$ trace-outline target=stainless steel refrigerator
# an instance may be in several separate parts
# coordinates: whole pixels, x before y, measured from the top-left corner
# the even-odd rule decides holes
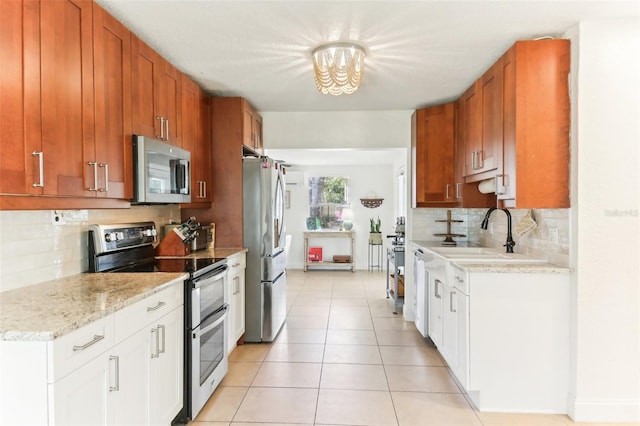
[[[286,281],[285,268],[286,264],[285,245],[285,222],[284,218],[285,190],[284,170],[281,165],[266,157],[256,158],[247,156],[243,161],[243,236],[244,246],[248,248],[246,272],[246,320],[244,341],[249,342],[269,342],[274,340],[285,321],[286,313]]]

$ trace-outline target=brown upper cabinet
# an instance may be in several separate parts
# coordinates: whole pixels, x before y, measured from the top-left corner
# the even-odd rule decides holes
[[[455,131],[454,188],[453,195],[457,207],[472,208],[483,208],[496,206],[496,194],[484,194],[479,192],[477,182],[473,182],[467,183],[465,179],[465,126],[470,126],[462,112],[462,102],[463,96],[455,102]]]
[[[3,23],[2,54],[10,65],[9,82],[16,85],[11,89],[3,83],[2,93],[3,113],[6,105],[15,108],[7,121],[3,120],[2,131],[3,152],[2,169],[2,192],[7,194],[94,197],[104,185],[104,180],[100,181],[95,143],[92,2],[81,0],[0,2]],[[15,38],[5,37],[13,34]]]
[[[456,202],[455,195],[454,174],[454,117],[455,109],[452,103],[416,110],[412,116],[412,137],[411,141],[412,159],[412,207],[441,207],[454,206]]]
[[[0,1],[0,61],[3,75],[0,80],[0,140],[2,153],[0,157],[0,193],[9,194],[41,195],[44,191],[41,185],[44,180],[43,171],[43,160],[41,132],[40,85],[40,6],[39,2]],[[6,203],[2,200],[3,209]]]
[[[504,76],[503,88],[504,104],[503,122],[504,134],[504,164],[497,189],[499,202],[505,207],[524,208],[570,208],[569,182],[570,162],[569,132],[570,128],[570,102],[568,80],[570,68],[570,40],[519,41],[499,60]]]
[[[212,200],[211,141],[210,128],[209,97],[191,80],[183,74],[181,83],[182,89],[182,131],[183,149],[190,151],[191,155],[191,203],[183,207],[209,207]]]
[[[180,75],[176,68],[163,58],[136,36],[132,34],[132,86],[133,134],[142,135],[164,141],[175,146],[182,147],[181,118],[181,100]]]
[[[93,4],[94,44],[95,121],[96,153],[96,160],[99,173],[99,196],[124,199],[131,199],[133,191],[131,96],[131,35],[130,31],[95,3]]]
[[[500,167],[502,147],[502,69],[499,64],[495,64],[461,96],[464,130],[463,137],[465,141],[464,150],[465,177],[467,182],[478,181],[489,177]]]
[[[262,118],[246,100],[243,100],[243,112],[244,116],[243,123],[244,128],[243,133],[243,144],[259,154],[263,154],[262,129]]]
[[[201,223],[214,222],[216,226],[216,244],[225,247],[241,247],[243,243],[243,233],[242,220],[237,220],[243,216],[243,154],[245,144],[254,139],[250,135],[250,122],[262,122],[260,117],[245,99],[238,97],[212,97],[211,102],[211,127],[213,152],[216,154],[212,156],[213,179],[212,190],[215,199],[214,204],[221,207],[195,210],[187,209],[182,209],[182,217],[196,215]],[[255,146],[249,146],[253,151]],[[248,110],[252,115],[247,114]]]

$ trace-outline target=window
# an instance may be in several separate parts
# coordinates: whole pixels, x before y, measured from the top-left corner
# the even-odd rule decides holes
[[[350,206],[350,179],[346,177],[337,177],[315,176],[309,178],[309,217],[307,224],[307,229],[334,229],[338,230],[342,224],[342,211]]]

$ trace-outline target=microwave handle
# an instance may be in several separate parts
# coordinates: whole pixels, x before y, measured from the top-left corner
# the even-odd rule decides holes
[[[188,162],[185,160],[179,160],[175,168],[175,181],[177,186],[179,190],[188,189],[188,183],[186,178],[187,176],[187,172]]]

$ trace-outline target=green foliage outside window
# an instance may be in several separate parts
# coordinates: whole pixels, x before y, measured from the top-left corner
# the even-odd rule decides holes
[[[309,178],[309,204],[310,210],[309,217],[318,219],[321,225],[321,229],[339,229],[342,222],[341,217],[343,209],[349,207],[350,203],[350,179],[346,177],[313,176]]]

